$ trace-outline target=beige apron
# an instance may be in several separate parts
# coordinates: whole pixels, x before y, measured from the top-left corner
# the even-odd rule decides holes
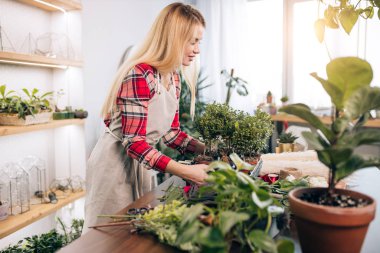
[[[139,198],[145,193],[151,191],[156,185],[155,181],[156,175],[155,171],[147,169],[137,161],[127,156],[121,141],[122,136],[121,129],[121,117],[117,116],[112,122],[107,130],[99,140],[91,154],[87,164],[86,181],[85,220],[83,229],[83,233],[89,231],[87,227],[104,222],[96,215],[105,214],[114,214],[132,202]],[[150,100],[148,104],[148,114],[146,134],[146,140],[149,145],[155,145],[165,133],[170,130],[178,104],[176,93],[176,88],[172,77],[169,92],[159,81],[158,74],[155,74],[156,86],[156,93]]]

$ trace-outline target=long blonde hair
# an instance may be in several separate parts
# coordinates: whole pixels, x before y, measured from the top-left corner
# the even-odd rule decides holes
[[[177,69],[181,68],[187,84],[191,93],[191,108],[190,112],[192,116],[194,115],[196,86],[198,69],[197,64],[198,61],[194,61],[191,67],[182,67],[182,59],[184,52],[184,48],[186,44],[192,37],[198,24],[205,27],[205,21],[200,12],[191,6],[181,3],[174,3],[165,7],[160,13],[153,24],[149,32],[141,46],[134,55],[120,66],[114,79],[110,90],[102,109],[102,115],[105,119],[109,114],[118,110],[116,103],[117,93],[121,84],[129,71],[136,65],[140,63],[145,63],[154,67],[162,74],[167,74]]]

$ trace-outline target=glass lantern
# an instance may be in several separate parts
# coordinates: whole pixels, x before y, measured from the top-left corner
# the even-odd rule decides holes
[[[6,163],[2,169],[2,173],[8,174],[10,183],[9,185],[10,199],[9,205],[10,207],[10,213],[13,215],[23,213],[30,210],[29,177],[28,173],[19,165],[16,163]]]
[[[39,204],[44,203],[47,196],[47,188],[46,169],[44,160],[41,159],[35,156],[28,156],[21,160],[19,164],[24,170],[28,172],[29,176],[30,190],[31,200],[31,204]]]

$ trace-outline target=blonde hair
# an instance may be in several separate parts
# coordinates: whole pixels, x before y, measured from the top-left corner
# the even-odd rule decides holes
[[[205,28],[205,21],[200,12],[191,6],[181,3],[174,3],[165,7],[160,13],[153,24],[148,34],[140,47],[134,55],[120,66],[114,79],[110,90],[102,109],[102,115],[105,119],[109,114],[118,110],[116,103],[116,99],[119,88],[124,79],[130,70],[136,65],[140,63],[145,63],[155,68],[163,75],[170,73],[177,69],[181,69],[191,93],[191,108],[190,112],[193,118],[195,107],[195,99],[197,76],[199,70],[197,64],[199,61],[195,60],[191,66],[186,67],[182,67],[182,60],[186,43],[193,37],[197,25],[201,25]]]

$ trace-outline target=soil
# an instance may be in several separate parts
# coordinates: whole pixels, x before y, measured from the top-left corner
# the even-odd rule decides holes
[[[319,194],[321,193],[304,193],[301,197],[300,199],[310,203],[327,206],[346,208],[357,207],[362,207],[366,206],[370,204],[368,201],[361,198],[357,199],[353,198],[350,196],[342,194],[332,194],[331,198],[327,195],[327,191],[326,193]]]

